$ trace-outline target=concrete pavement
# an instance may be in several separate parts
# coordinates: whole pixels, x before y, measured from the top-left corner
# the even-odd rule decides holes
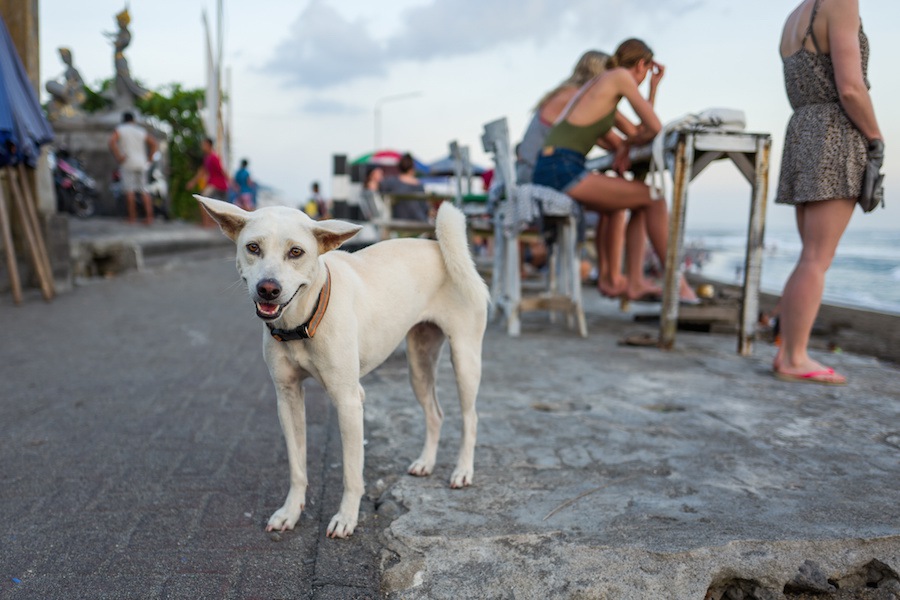
[[[366,388],[366,486],[360,525],[351,540],[327,540],[323,532],[341,497],[340,442],[333,411],[318,385],[308,388],[310,497],[296,531],[271,537],[262,527],[287,490],[287,463],[270,382],[260,354],[261,327],[238,280],[228,246],[214,246],[201,259],[162,255],[145,269],[89,282],[47,304],[32,296],[20,308],[0,299],[0,598],[736,598],[805,598],[816,591],[826,598],[899,598],[900,586],[900,370],[874,359],[847,353],[822,357],[852,379],[846,389],[782,383],[767,373],[773,349],[761,344],[751,359],[736,356],[734,336],[680,333],[675,352],[616,345],[626,335],[653,331],[586,289],[590,337],[583,341],[539,314],[526,315],[522,338],[510,339],[495,324],[485,342],[475,485],[462,491],[447,488],[461,428],[449,360],[442,366],[439,385],[446,417],[436,473],[421,480],[403,474],[423,442],[423,419],[408,384],[402,349],[362,382]]]

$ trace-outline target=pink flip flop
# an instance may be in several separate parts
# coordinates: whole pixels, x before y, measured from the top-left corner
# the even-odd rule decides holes
[[[831,367],[826,369],[818,370],[802,374],[791,374],[776,370],[774,372],[774,376],[781,381],[793,382],[810,383],[835,386],[844,386],[847,382],[845,377],[842,381],[833,379],[834,376],[843,377],[835,372]]]

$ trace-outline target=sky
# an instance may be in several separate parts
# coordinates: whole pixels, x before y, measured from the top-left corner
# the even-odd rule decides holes
[[[773,141],[767,225],[790,228],[794,210],[773,204],[784,131],[791,112],[784,91],[778,43],[785,18],[797,3],[783,0],[631,0],[393,0],[384,3],[359,0],[224,0],[224,68],[228,71],[233,159],[248,158],[254,178],[279,190],[290,204],[307,199],[311,183],[318,180],[329,195],[333,154],[346,154],[351,160],[374,149],[378,129],[381,147],[409,151],[426,163],[445,157],[451,140],[468,146],[474,163],[491,166],[480,140],[484,123],[506,116],[514,143],[521,137],[537,99],[567,76],[584,50],[597,49],[612,53],[620,41],[635,36],[647,42],[666,69],[655,106],[663,123],[711,107],[735,108],[745,111],[748,131],[771,133]],[[205,9],[214,20],[216,0],[130,0],[132,43],[126,51],[132,74],[151,89],[176,81],[187,87],[205,87],[206,45],[201,15]],[[900,54],[900,39],[895,30],[900,20],[900,3],[893,0],[860,0],[862,20],[872,48],[869,72],[876,115],[886,140],[886,210],[867,215],[858,212],[850,227],[900,228],[900,152],[891,141],[900,139],[900,114],[890,101],[900,96],[900,75],[892,63]],[[64,69],[55,49],[63,45],[72,49],[75,65],[89,86],[113,75],[112,47],[103,33],[116,31],[114,15],[124,7],[124,0],[40,0],[41,80],[59,78]],[[719,160],[704,171],[689,188],[688,227],[745,225],[749,208],[750,186],[730,163]]]

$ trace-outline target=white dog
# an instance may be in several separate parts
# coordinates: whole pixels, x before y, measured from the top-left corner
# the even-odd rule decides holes
[[[283,506],[270,517],[266,531],[293,529],[304,509],[307,486],[305,415],[303,381],[310,376],[321,384],[336,406],[342,442],[344,492],[339,510],[326,529],[329,537],[348,537],[357,525],[360,500],[363,493],[363,389],[358,380],[383,362],[406,336],[411,385],[425,413],[426,435],[421,455],[408,467],[410,475],[428,476],[434,468],[443,415],[436,394],[436,372],[444,339],[449,339],[463,422],[461,447],[449,486],[459,488],[472,484],[477,422],[475,406],[481,374],[481,348],[487,319],[488,289],[474,267],[468,248],[464,215],[446,201],[440,208],[436,223],[437,242],[423,239],[398,239],[381,242],[354,253],[334,250],[357,233],[361,227],[341,220],[314,221],[301,211],[284,207],[268,207],[250,213],[226,202],[195,196],[237,246],[237,267],[256,306],[256,314],[265,322],[263,353],[276,389],[279,418],[286,441],[290,472],[290,489]]]

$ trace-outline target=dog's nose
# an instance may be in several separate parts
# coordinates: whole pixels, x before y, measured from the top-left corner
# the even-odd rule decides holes
[[[275,279],[266,279],[259,282],[257,286],[257,294],[261,299],[271,301],[277,299],[280,294],[281,290],[280,284]]]

